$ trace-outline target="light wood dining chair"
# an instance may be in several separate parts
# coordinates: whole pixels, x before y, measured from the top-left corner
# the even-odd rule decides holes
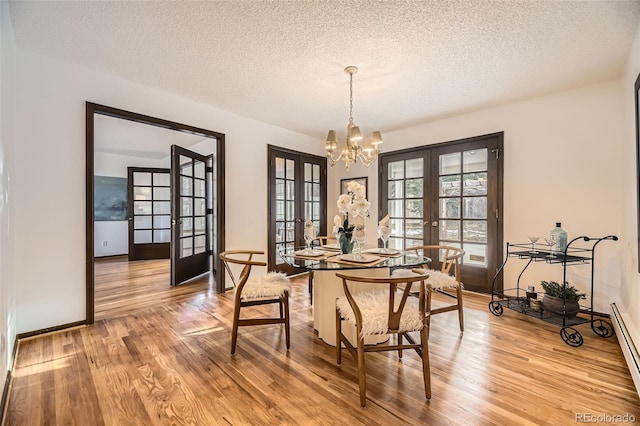
[[[464,329],[463,294],[463,285],[461,281],[460,262],[466,252],[461,248],[443,245],[428,245],[413,247],[409,250],[418,252],[421,251],[426,255],[437,249],[438,256],[442,253],[441,267],[439,271],[429,269],[425,270],[429,273],[429,278],[426,282],[427,293],[426,300],[427,309],[429,314],[428,325],[430,325],[431,316],[452,311],[458,311],[459,327],[462,333]],[[455,303],[432,309],[432,295],[434,291],[455,299]],[[405,269],[398,269],[393,272],[392,276],[397,277],[405,276],[409,277],[414,273]]]
[[[342,279],[345,296],[336,299],[336,354],[337,364],[340,365],[342,360],[341,342],[357,361],[360,396],[360,405],[366,407],[366,386],[365,353],[398,350],[400,355],[403,349],[414,349],[422,360],[424,385],[426,400],[431,398],[430,370],[428,346],[428,315],[425,302],[426,292],[425,284],[428,274],[422,270],[413,270],[415,274],[410,277],[363,277],[337,273],[336,276]],[[398,335],[398,344],[365,345],[365,337],[372,335],[394,335]],[[355,348],[341,330],[343,320],[355,326],[357,343]],[[380,289],[357,292],[358,283],[378,284]],[[418,303],[414,297],[407,298],[415,287],[418,287]],[[419,342],[415,342],[409,332],[418,332],[420,337]],[[410,343],[402,344],[401,335]],[[398,292],[398,285],[403,285],[403,292]]]
[[[312,243],[312,245],[320,246],[329,244],[333,242],[337,242],[337,239],[333,236],[317,236]],[[308,289],[310,297],[310,304],[313,304],[313,272],[311,269],[308,274]]]
[[[248,250],[229,250],[218,254],[234,285],[234,307],[231,346],[231,354],[235,354],[238,331],[238,327],[243,326],[274,324],[284,324],[285,329],[286,349],[290,349],[289,298],[291,288],[290,281],[284,273],[269,272],[264,276],[250,277],[252,266],[267,267],[267,262],[253,260],[254,255],[264,255],[264,251]],[[262,318],[240,319],[240,310],[244,307],[271,304],[279,304],[279,318]],[[242,270],[237,278],[232,271],[231,264],[242,265]]]

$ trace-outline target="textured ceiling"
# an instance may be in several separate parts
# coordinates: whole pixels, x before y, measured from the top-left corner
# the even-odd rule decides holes
[[[348,119],[348,76],[342,71],[346,65],[357,65],[361,71],[354,76],[354,120],[366,134],[373,130],[388,131],[467,111],[620,77],[640,19],[640,1],[369,1],[210,1],[206,2],[156,1],[9,2],[17,46],[83,65],[240,114],[323,139],[329,127],[343,133]]]

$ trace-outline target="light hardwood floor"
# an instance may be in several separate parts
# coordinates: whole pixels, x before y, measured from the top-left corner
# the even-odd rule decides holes
[[[232,293],[216,294],[209,285],[197,284],[176,294],[154,295],[164,301],[151,305],[144,303],[130,311],[98,321],[93,325],[21,341],[6,412],[6,425],[119,425],[269,425],[280,424],[359,425],[434,425],[453,424],[476,425],[574,425],[577,413],[596,415],[631,415],[640,422],[640,402],[615,338],[603,339],[592,333],[587,324],[578,327],[585,337],[585,345],[573,349],[562,342],[557,327],[508,311],[501,317],[495,317],[487,310],[488,297],[469,293],[465,295],[465,333],[460,335],[455,311],[433,317],[429,343],[432,369],[432,400],[424,400],[419,357],[408,350],[399,362],[396,353],[367,354],[367,409],[359,406],[356,363],[346,352],[341,366],[336,366],[334,349],[314,336],[306,277],[295,279],[291,303],[292,349],[285,351],[283,326],[273,325],[240,328],[236,356],[229,355]],[[117,269],[107,274],[118,281]],[[270,311],[271,307],[257,307],[258,312]]]

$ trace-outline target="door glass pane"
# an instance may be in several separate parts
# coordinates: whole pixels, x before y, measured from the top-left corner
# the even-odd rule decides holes
[[[439,201],[440,206],[439,211],[440,209],[440,218],[460,218],[460,198],[441,198]]]
[[[404,185],[402,180],[398,181],[389,181],[388,184],[388,196],[390,199],[397,198],[403,198],[404,196]]]
[[[439,194],[441,196],[449,196],[447,197],[456,196],[460,196],[460,182],[461,180],[460,175],[453,175],[449,176],[444,176],[440,177]]]
[[[295,175],[294,174],[294,168],[295,164],[294,160],[288,160],[290,159],[286,160],[286,178],[289,179],[294,179]]]
[[[286,181],[286,187],[287,191],[286,198],[289,200],[295,200],[295,193],[294,195],[295,187],[295,182],[293,181]]]
[[[133,175],[133,185],[139,186],[149,186],[152,184],[151,179],[151,173],[145,172],[134,172]]]
[[[151,243],[152,241],[152,231],[150,230],[135,230],[134,233],[134,244],[140,244]]]
[[[276,187],[275,185],[276,191],[275,196],[276,200],[283,200],[285,197],[285,184],[284,180],[278,179],[276,181]]]
[[[185,197],[181,197],[181,216],[191,216],[193,215],[192,204],[192,198]]]
[[[442,240],[447,240],[460,241],[460,220],[439,220],[439,238]]]
[[[488,151],[485,147],[484,149],[465,151],[463,154],[463,169],[464,173],[469,172],[483,171],[487,170],[487,161]]]
[[[285,220],[285,202],[279,200],[275,202],[276,206],[276,220],[280,221]]]
[[[133,188],[134,194],[134,200],[151,200],[151,187],[135,187]]]
[[[204,179],[205,177],[205,166],[204,162],[198,161],[196,159],[194,166],[194,176],[195,178]]]
[[[152,203],[149,201],[134,201],[134,213],[135,215],[142,214],[151,214],[152,212]]]
[[[478,242],[487,243],[487,222],[485,221],[465,220],[463,228],[463,236],[465,242]]]
[[[153,173],[153,185],[156,186],[170,186],[170,174],[168,173]]]
[[[392,217],[403,217],[404,209],[404,200],[389,200],[388,205],[389,203],[389,215]]]
[[[194,205],[194,215],[202,216],[206,214],[206,210],[205,199],[201,198],[195,198],[193,199]]]
[[[406,217],[419,218],[423,217],[423,199],[406,199]]]
[[[284,242],[285,236],[285,226],[284,222],[276,222],[276,241],[277,243]]]
[[[181,179],[180,195],[191,196],[192,194],[192,178],[182,176]]]
[[[153,220],[153,224],[154,228],[170,228],[170,217],[169,215],[157,216],[159,215],[154,215]]]
[[[454,153],[446,154],[439,156],[439,174],[441,175],[459,173],[461,172],[460,162],[461,154],[459,151]]]
[[[388,241],[388,248],[390,248],[398,250],[403,250],[404,248],[404,239],[402,238],[391,237]]]
[[[285,177],[285,160],[282,158],[276,157],[275,160],[275,168],[276,166],[275,174],[276,178],[279,178],[284,179]]]
[[[404,178],[404,161],[399,161],[395,162],[390,162],[388,165],[388,176],[389,180],[402,179]]]
[[[391,236],[401,237],[404,236],[404,220],[402,219],[390,219],[389,223],[391,234]]]
[[[406,193],[406,198],[423,198],[423,179],[421,178],[419,179],[409,179],[405,181]]]
[[[195,217],[194,220],[195,227],[194,228],[194,232],[197,234],[201,234],[205,233],[206,229],[206,217]]]
[[[424,230],[423,220],[407,219],[406,222],[406,236],[409,238],[419,238],[421,241],[423,238],[423,228]]]
[[[463,264],[468,265],[473,265],[486,267],[487,263],[487,246],[479,244],[470,244],[466,243],[463,247],[465,254],[463,258]]]
[[[195,180],[193,181],[194,189],[194,193],[193,195],[197,197],[205,197],[206,188],[206,184],[204,180]]]
[[[406,174],[405,178],[409,178],[422,177],[424,176],[423,171],[423,158],[415,158],[417,159],[406,160]]]
[[[188,237],[184,238],[180,238],[180,250],[181,256],[179,257],[186,257],[191,256],[193,252],[192,248],[193,246],[192,237]]]
[[[286,219],[290,221],[296,219],[295,214],[295,203],[292,201],[287,201],[286,208],[287,206],[286,215]]]
[[[487,197],[474,197],[472,198],[464,198],[464,218],[483,219],[487,218]]]
[[[463,195],[467,196],[470,195],[487,195],[487,175],[486,171],[481,173],[472,173],[464,175],[464,182]]]
[[[154,201],[153,204],[154,210],[154,214],[170,214],[170,202],[168,201]]]
[[[135,216],[134,219],[134,229],[151,229],[152,227],[152,216]]]
[[[286,232],[285,236],[287,242],[293,242],[295,237],[295,222],[286,222]]]
[[[313,181],[317,183],[320,183],[320,166],[316,164],[314,164],[313,167]]]
[[[180,156],[180,174],[187,176],[192,176],[193,174],[193,166],[192,159],[188,157],[182,156]]]
[[[199,235],[201,236],[196,236],[194,239],[194,254],[203,253],[206,249],[206,239],[205,235]]]
[[[162,229],[160,230],[154,230],[154,243],[166,243],[170,242],[170,230],[168,229]]]
[[[180,226],[180,236],[182,237],[189,236],[193,234],[193,219],[191,218],[183,218],[181,223]]]
[[[312,168],[312,164],[308,163],[305,163],[304,166],[304,181],[309,182],[313,181]]]
[[[313,184],[313,201],[320,201],[320,184],[316,184]]]
[[[154,200],[169,200],[170,198],[170,188],[160,187],[154,187],[153,190],[153,196]]]

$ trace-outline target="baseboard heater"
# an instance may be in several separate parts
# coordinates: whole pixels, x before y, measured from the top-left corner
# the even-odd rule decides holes
[[[611,310],[612,313],[611,318],[618,340],[627,363],[638,394],[640,395],[640,355],[629,330],[625,324],[624,320],[619,311],[615,303],[611,303]]]

